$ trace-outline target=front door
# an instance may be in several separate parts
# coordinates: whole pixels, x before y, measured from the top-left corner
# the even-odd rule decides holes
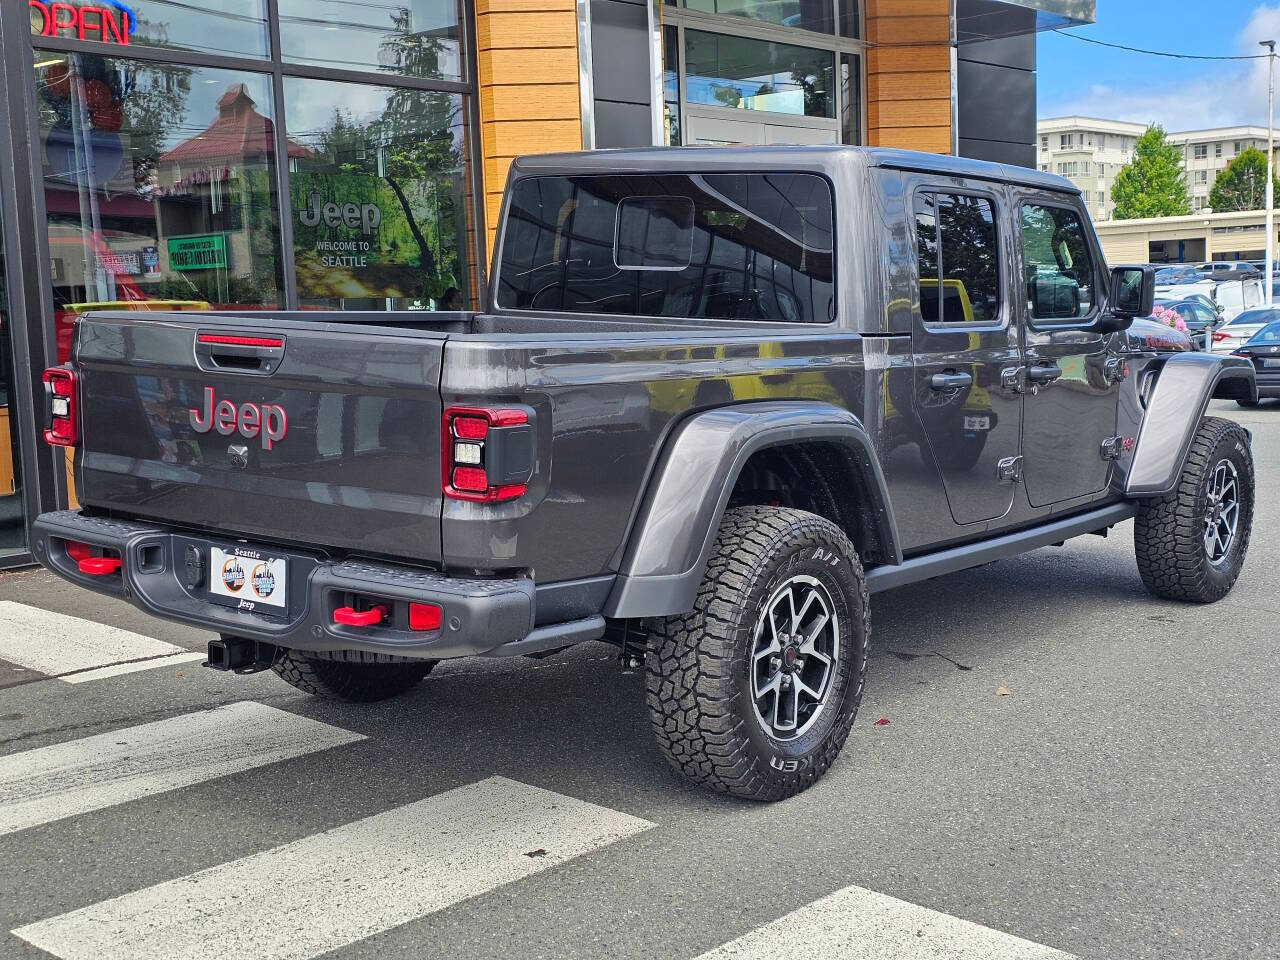
[[[1042,507],[1100,492],[1107,484],[1111,461],[1104,458],[1103,443],[1115,434],[1120,371],[1115,362],[1108,366],[1108,336],[1084,329],[1103,309],[1101,261],[1084,217],[1062,198],[1022,195],[1015,216],[1018,227],[1026,325],[1025,426],[1023,445],[1025,486],[1031,506]]]
[[[923,184],[916,189],[913,199],[920,295],[913,325],[914,381],[914,415],[923,459],[932,460],[941,474],[952,517],[958,525],[993,520],[1007,513],[1013,502],[1020,449],[1022,398],[1017,389],[1021,353],[1014,304],[1008,304],[1002,277],[1009,267],[1007,253],[999,242],[997,194]]]

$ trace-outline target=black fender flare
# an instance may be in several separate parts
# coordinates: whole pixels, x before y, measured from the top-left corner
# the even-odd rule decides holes
[[[872,442],[861,421],[851,412],[827,403],[800,401],[761,401],[723,407],[699,413],[680,424],[666,444],[657,469],[647,489],[627,543],[620,568],[604,611],[606,616],[620,618],[674,615],[691,610],[734,485],[749,457],[768,447],[808,441],[835,442],[848,450],[869,489],[879,502],[875,504],[878,534],[885,553],[896,563],[901,563],[901,550],[886,482]]]
[[[1148,398],[1133,457],[1125,482],[1125,495],[1136,498],[1167,495],[1175,488],[1195,433],[1211,399],[1256,400],[1258,396],[1254,368],[1251,362],[1241,357],[1200,352],[1188,352],[1170,356],[1157,373],[1155,383]]]

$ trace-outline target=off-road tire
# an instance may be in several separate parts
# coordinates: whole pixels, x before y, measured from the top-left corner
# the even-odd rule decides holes
[[[1254,466],[1248,435],[1241,425],[1221,418],[1206,417],[1201,420],[1175,490],[1167,496],[1140,500],[1135,525],[1135,544],[1138,567],[1145,586],[1152,593],[1163,598],[1200,603],[1216,602],[1229,592],[1237,580],[1248,550],[1255,502]],[[1204,542],[1209,483],[1216,465],[1224,459],[1234,464],[1240,489],[1237,529],[1229,550],[1218,564],[1211,561]]]
[[[834,523],[813,514],[789,508],[745,506],[726,511],[692,613],[650,620],[647,656],[647,699],[656,741],[674,768],[693,782],[736,796],[767,801],[782,800],[811,786],[827,771],[840,752],[855,717],[864,688],[870,630],[868,593],[860,559],[848,538]],[[761,610],[778,587],[797,575],[811,576],[822,584],[832,600],[841,640],[827,697],[810,730],[791,740],[777,740],[757,718],[750,677],[755,625]]]
[[[283,680],[299,690],[318,697],[361,703],[377,702],[403,694],[417,684],[431,671],[438,661],[402,659],[398,662],[387,662],[377,654],[358,651],[342,651],[319,654],[286,649],[274,662],[272,669]]]

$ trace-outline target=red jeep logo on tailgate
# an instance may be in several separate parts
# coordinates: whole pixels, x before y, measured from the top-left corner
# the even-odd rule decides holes
[[[261,447],[266,450],[271,450],[275,442],[282,440],[287,434],[288,422],[284,408],[278,405],[246,403],[238,407],[232,402],[225,399],[215,402],[215,392],[213,387],[205,387],[203,411],[193,408],[189,410],[191,427],[199,433],[207,433],[214,429],[220,434],[228,436],[237,431],[248,440],[261,436]]]

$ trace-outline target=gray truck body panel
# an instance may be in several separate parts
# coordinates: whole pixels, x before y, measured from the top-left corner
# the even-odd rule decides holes
[[[1087,325],[1108,311],[1104,293],[1081,321],[1038,326],[1026,320],[1014,210],[1024,199],[1068,207],[1089,223],[1076,189],[1062,178],[982,162],[888,150],[791,148],[614,151],[522,158],[513,163],[509,188],[528,176],[801,172],[824,177],[834,196],[835,319],[830,324],[665,318],[504,309],[496,269],[488,312],[478,314],[104,313],[79,320],[72,363],[80,378],[83,429],[75,467],[82,512],[42,516],[32,528],[37,559],[73,582],[122,597],[159,616],[299,649],[355,649],[420,657],[529,654],[600,635],[606,619],[660,616],[689,610],[721,517],[749,465],[772,452],[822,445],[833,495],[858,501],[850,526],[874,590],[884,589],[1104,528],[1132,514],[1134,496],[1159,493],[1180,467],[1192,430],[1210,396],[1254,389],[1250,373],[1224,357],[1176,356],[1131,335],[1096,333]],[[922,323],[911,203],[929,188],[987,196],[998,212],[1002,291],[997,323],[943,330]],[[442,413],[446,408],[513,406],[529,411],[534,453],[525,494],[504,503],[469,502],[442,495]],[[262,547],[291,559],[294,601],[285,613],[215,606],[183,577],[184,555],[230,542]],[[415,597],[444,607],[442,629],[427,638],[404,632],[401,613],[381,628],[334,625],[332,611],[352,595],[386,598],[398,611]],[[262,370],[210,364],[198,338],[206,332],[282,338],[282,349]],[[259,433],[195,429],[207,405],[287,413],[289,434],[267,446]],[[75,542],[123,552],[124,570],[109,581],[79,574],[66,549]],[[971,372],[973,387],[956,398],[932,385],[936,376]],[[1177,412],[1160,385],[1171,371],[1192,401]],[[1061,372],[1030,389],[1026,372],[1036,364]],[[1089,230],[1098,291],[1105,289],[1103,257]],[[1152,397],[1140,389],[1148,369],[1159,375]]]

